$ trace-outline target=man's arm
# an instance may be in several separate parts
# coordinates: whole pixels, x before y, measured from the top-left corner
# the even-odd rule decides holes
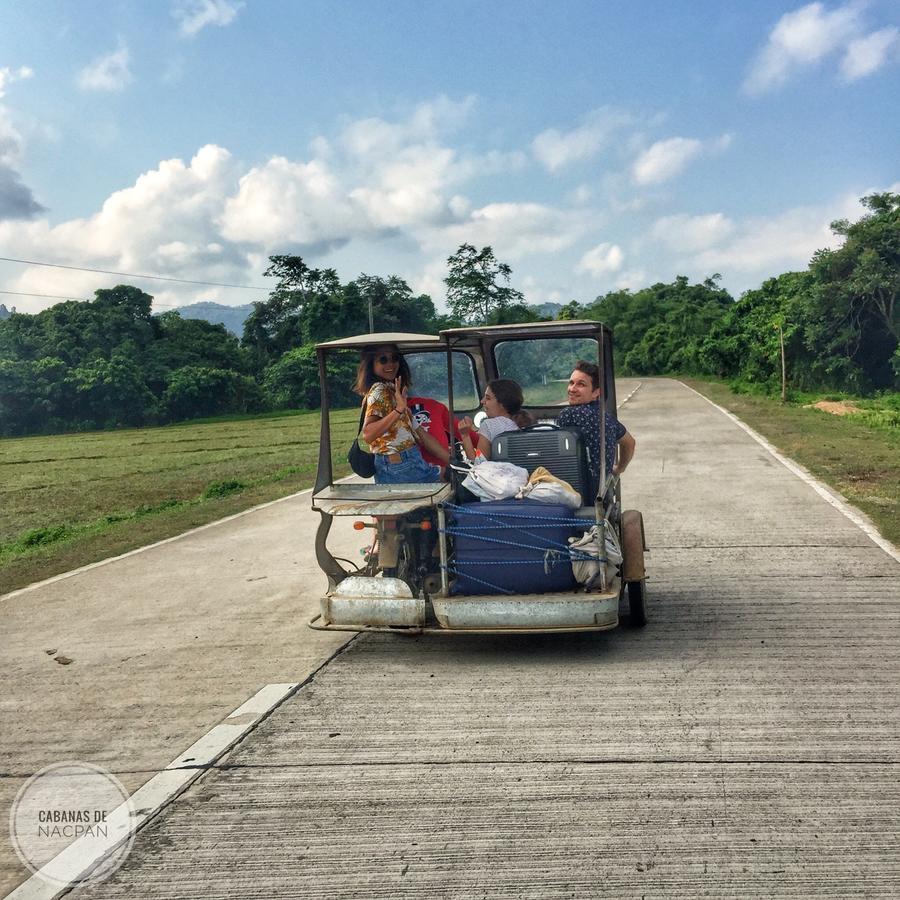
[[[616,463],[613,468],[613,474],[620,475],[624,472],[634,455],[636,444],[635,440],[631,434],[626,431],[624,435],[618,440],[618,458]]]
[[[449,464],[449,450],[440,443],[436,438],[423,428],[420,427],[415,430],[415,435],[419,443],[433,456],[442,460],[444,465]]]

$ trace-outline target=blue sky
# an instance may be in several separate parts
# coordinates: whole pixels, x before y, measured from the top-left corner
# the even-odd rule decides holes
[[[201,281],[260,285],[269,253],[298,252],[313,267],[333,266],[345,282],[360,273],[401,276],[442,305],[446,258],[463,242],[492,246],[529,302],[587,300],[620,286],[635,289],[682,273],[697,280],[717,272],[734,295],[786,270],[804,268],[815,249],[834,244],[829,221],[859,215],[858,197],[873,190],[900,190],[900,8],[893,0],[835,3],[507,2],[284,2],[199,0],[69,3],[34,0],[5,6],[0,14],[0,256]],[[236,305],[266,296],[260,291],[154,282],[0,261],[0,290],[89,298],[94,290],[128,279],[155,295],[160,310],[205,299]],[[0,302],[34,313],[55,300],[0,295]]]

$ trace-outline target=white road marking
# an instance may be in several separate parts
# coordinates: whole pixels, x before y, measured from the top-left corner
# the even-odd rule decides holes
[[[270,712],[298,688],[300,683],[268,684],[142,786],[123,804],[111,813],[108,819],[110,839],[100,847],[95,839],[91,844],[91,854],[86,853],[83,839],[76,840],[47,864],[57,881],[67,878],[69,883],[62,885],[48,881],[37,872],[7,896],[7,900],[51,900],[70,890],[80,876],[92,869],[126,840],[145,823],[179,795],[209,767],[226,753]]]
[[[617,409],[619,409],[627,403],[642,386],[643,382],[639,382],[638,384],[621,403],[617,405]]]
[[[696,394],[734,422],[795,475],[811,487],[831,505],[843,514],[863,531],[868,537],[891,557],[900,562],[900,550],[880,535],[872,523],[843,497],[818,479],[804,467],[783,455],[769,442],[732,413],[689,386],[679,381],[682,385]]]

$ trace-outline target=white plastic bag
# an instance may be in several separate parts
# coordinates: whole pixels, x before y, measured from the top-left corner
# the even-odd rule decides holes
[[[520,488],[515,497],[521,499],[528,499],[566,506],[572,509],[579,509],[582,505],[582,497],[570,484],[554,476],[545,467],[537,467],[531,475],[527,484]]]
[[[606,526],[606,545],[605,560],[601,560],[599,533],[600,527],[595,525],[579,538],[569,538],[570,551],[573,573],[577,581],[590,589],[594,588],[600,573],[604,569],[604,578],[600,580],[603,587],[610,582],[616,567],[622,563],[623,558],[614,527],[607,521]]]
[[[507,499],[515,496],[517,492],[528,480],[528,471],[510,463],[483,460],[467,469],[468,475],[461,484],[484,501]]]

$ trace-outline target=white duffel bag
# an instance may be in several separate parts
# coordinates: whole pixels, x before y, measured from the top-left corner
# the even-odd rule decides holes
[[[481,459],[475,462],[469,467],[453,467],[460,471],[464,471],[468,473],[461,485],[484,501],[502,500],[514,497],[520,488],[527,483],[529,478],[527,470],[509,463]]]

